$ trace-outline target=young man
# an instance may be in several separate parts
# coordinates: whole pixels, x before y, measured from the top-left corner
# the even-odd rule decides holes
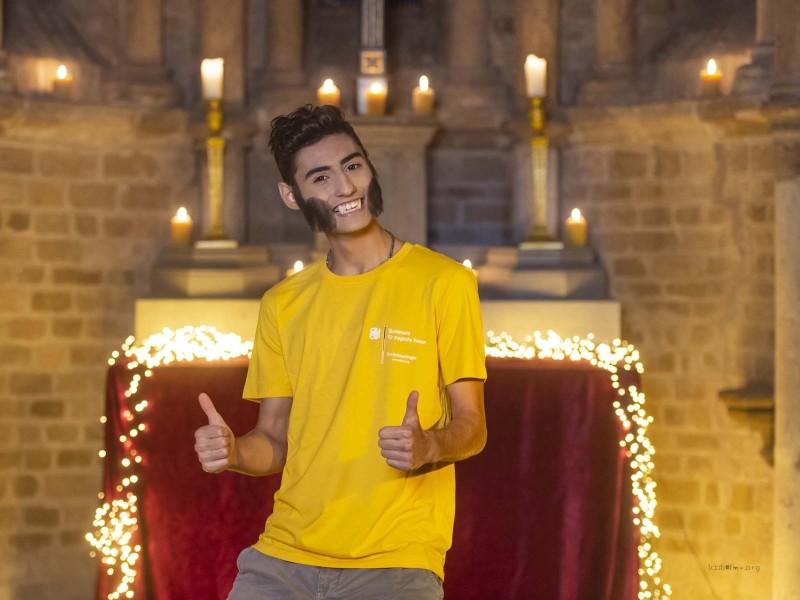
[[[452,537],[455,489],[453,462],[479,453],[487,440],[482,390],[485,377],[484,344],[475,277],[471,270],[426,248],[401,241],[377,222],[383,203],[376,173],[361,142],[338,108],[308,106],[273,120],[270,146],[284,181],[278,184],[282,201],[292,210],[301,210],[312,229],[325,232],[331,247],[327,257],[273,287],[264,294],[243,397],[261,403],[255,430],[235,438],[207,395],[199,396],[210,423],[196,431],[196,450],[204,470],[214,473],[229,470],[259,476],[284,471],[272,512],[257,543],[239,556],[239,572],[229,598],[234,600],[299,598],[423,600],[441,598],[444,558]]]

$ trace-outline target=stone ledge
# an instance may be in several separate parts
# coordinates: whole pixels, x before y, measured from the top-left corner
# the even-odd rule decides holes
[[[771,385],[766,383],[753,383],[744,388],[719,391],[719,397],[725,404],[731,417],[737,424],[742,425],[760,434],[763,442],[761,454],[769,465],[773,465],[775,405],[774,398],[774,391]]]

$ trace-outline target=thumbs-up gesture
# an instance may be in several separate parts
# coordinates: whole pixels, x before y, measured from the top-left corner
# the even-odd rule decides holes
[[[235,437],[207,394],[201,393],[199,397],[199,402],[208,419],[208,424],[197,429],[195,433],[196,442],[194,447],[196,451],[203,470],[210,473],[219,473],[224,471],[234,464],[236,454]]]
[[[434,460],[433,457],[435,444],[432,433],[421,428],[417,407],[419,393],[413,390],[408,397],[405,415],[400,426],[389,426],[381,428],[379,432],[379,445],[382,454],[389,466],[405,471],[412,471]]]

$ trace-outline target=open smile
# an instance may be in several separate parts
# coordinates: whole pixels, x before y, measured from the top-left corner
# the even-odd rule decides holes
[[[363,198],[358,198],[358,199],[342,203],[333,208],[333,212],[342,215],[346,215],[357,211],[361,209],[363,202]]]

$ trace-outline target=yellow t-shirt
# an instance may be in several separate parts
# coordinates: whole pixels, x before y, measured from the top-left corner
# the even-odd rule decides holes
[[[367,273],[354,276],[335,276],[321,260],[268,290],[262,300],[254,347],[243,394],[246,399],[286,396],[293,398],[288,430],[288,454],[274,508],[255,547],[263,553],[292,562],[332,568],[377,568],[398,567],[430,569],[442,577],[445,553],[451,544],[455,502],[454,465],[431,465],[411,474],[387,466],[378,446],[379,428],[401,424],[410,391],[419,391],[418,410],[422,428],[441,427],[450,420],[450,408],[445,386],[463,378],[486,379],[484,344],[476,280],[471,269],[421,246],[405,243],[394,257]]]

